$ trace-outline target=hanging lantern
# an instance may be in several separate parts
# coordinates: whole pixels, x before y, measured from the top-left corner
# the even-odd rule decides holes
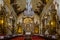
[[[21,26],[20,28],[19,26],[18,31],[17,33],[22,34],[23,34],[23,30]]]
[[[52,27],[56,27],[56,21],[53,20],[50,22],[51,26]]]
[[[48,1],[50,0],[46,0],[46,3],[50,2]]]
[[[0,24],[3,24],[4,22],[4,20],[0,20]]]

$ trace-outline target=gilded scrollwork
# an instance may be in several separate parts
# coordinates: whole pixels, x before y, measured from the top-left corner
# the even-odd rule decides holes
[[[37,1],[37,0],[25,0],[23,1],[23,0],[15,0],[11,3],[11,0],[4,0],[4,6],[2,6],[0,5],[0,12],[1,12],[0,15],[3,15],[3,16],[5,19],[3,19],[1,20],[2,17],[0,18],[0,25],[4,24],[7,31],[6,33],[6,35],[10,35],[10,34],[24,34],[24,31],[25,33],[30,33],[34,35],[34,34],[39,34],[40,35],[40,34],[43,34],[43,35],[53,35],[54,34],[54,35],[57,34],[57,31],[59,27],[59,23],[58,22],[59,21],[59,18],[57,14],[57,9],[56,9],[57,8],[57,5],[53,3],[54,0],[39,0]],[[1,14],[1,13],[4,13],[4,14]],[[3,10],[1,11],[1,10]],[[3,9],[2,9],[3,8]],[[5,23],[5,24],[4,24]],[[53,33],[52,33],[53,32]]]

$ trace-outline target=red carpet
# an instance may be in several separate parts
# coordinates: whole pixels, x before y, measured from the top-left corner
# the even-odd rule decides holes
[[[6,36],[4,34],[0,34],[0,36]]]
[[[10,40],[24,40],[26,38],[22,37],[16,37],[14,38]]]
[[[44,38],[36,36],[31,36],[31,40],[46,40]],[[25,40],[25,37],[23,36],[19,36],[21,37],[15,37],[10,40]],[[0,36],[4,36],[5,35],[0,35]]]
[[[32,40],[46,40],[44,38],[36,36],[32,36]]]
[[[31,39],[32,40],[46,40],[44,38],[36,36],[32,36]],[[24,37],[18,37],[11,39],[12,40],[24,40],[26,38]]]

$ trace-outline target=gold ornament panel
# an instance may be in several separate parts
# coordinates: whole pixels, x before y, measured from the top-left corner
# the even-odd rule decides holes
[[[33,23],[33,19],[31,18],[24,18],[24,23],[26,24]]]

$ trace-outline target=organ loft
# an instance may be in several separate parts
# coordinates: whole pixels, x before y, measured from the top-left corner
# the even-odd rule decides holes
[[[58,2],[55,1],[57,0],[37,0],[39,1],[35,0],[0,0],[0,39],[3,40],[60,40],[60,16],[59,18],[60,14],[59,16],[60,13],[57,11],[59,11],[58,8],[59,10],[59,6]]]

